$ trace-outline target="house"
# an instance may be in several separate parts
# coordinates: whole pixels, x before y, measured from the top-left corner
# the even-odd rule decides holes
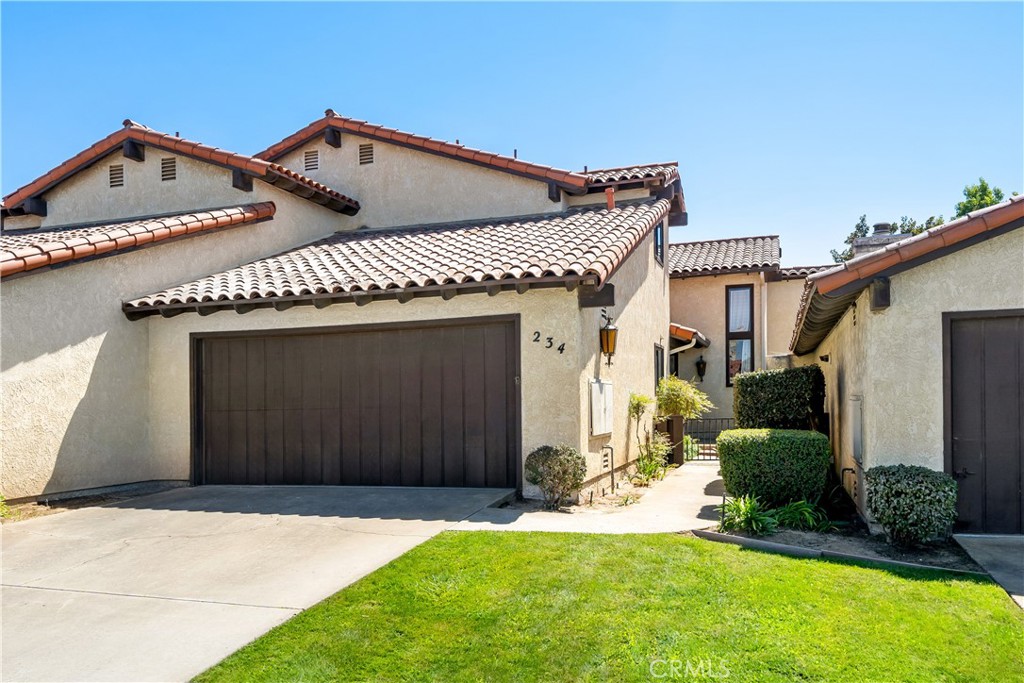
[[[958,528],[964,531],[1009,534],[1024,533],[1024,294],[1024,196],[1005,201],[914,236],[894,235],[887,224],[876,225],[876,233],[855,243],[855,257],[843,264],[808,276],[790,346],[798,364],[819,363],[826,377],[826,399],[836,471],[863,515],[867,517],[864,472],[877,465],[912,464],[946,472],[958,479]]]
[[[339,116],[329,109],[325,116],[254,156],[237,154],[149,129],[133,121],[4,199],[0,256],[3,296],[2,356],[4,459],[0,493],[14,501],[145,483],[339,484],[508,487],[535,493],[521,478],[524,454],[547,442],[573,445],[587,457],[587,488],[600,491],[636,456],[625,408],[629,391],[651,392],[663,369],[669,333],[665,232],[687,220],[675,163],[570,172]],[[602,354],[598,330],[613,323],[619,330],[614,356]]]
[[[703,442],[713,442],[719,431],[732,426],[733,408],[732,377],[738,373],[788,365],[788,347],[807,276],[829,266],[782,267],[780,241],[778,235],[768,235],[670,244],[668,252],[672,338],[669,371],[683,379],[697,380],[716,407],[700,425],[691,425],[690,432]]]

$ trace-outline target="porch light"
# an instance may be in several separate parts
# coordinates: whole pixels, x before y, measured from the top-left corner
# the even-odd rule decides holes
[[[605,323],[600,329],[600,341],[601,353],[606,356],[609,367],[612,362],[612,357],[615,353],[616,349],[618,328],[612,324],[612,318],[603,312]]]
[[[696,371],[700,381],[703,382],[707,367],[707,364],[702,355],[701,355],[695,363]]]

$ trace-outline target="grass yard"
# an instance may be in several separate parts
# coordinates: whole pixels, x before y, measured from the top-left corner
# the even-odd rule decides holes
[[[775,556],[675,535],[593,535],[489,532],[450,532],[437,537],[260,638],[199,677],[202,681],[652,681],[722,678],[735,681],[1002,681],[1024,679],[1024,615],[994,583],[929,571],[895,570]]]

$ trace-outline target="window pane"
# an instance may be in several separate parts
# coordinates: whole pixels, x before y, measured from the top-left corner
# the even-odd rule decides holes
[[[752,290],[747,288],[728,289],[729,312],[728,329],[729,332],[751,332],[751,300]]]
[[[748,372],[753,370],[752,345],[752,340],[740,339],[742,340],[730,340],[728,346],[728,375],[730,382],[734,375],[740,372]]]

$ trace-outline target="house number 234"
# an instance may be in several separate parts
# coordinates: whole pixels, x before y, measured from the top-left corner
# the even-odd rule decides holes
[[[559,353],[560,354],[564,353],[565,347],[565,343],[563,342],[556,347],[554,345],[554,341],[553,337],[542,337],[541,332],[535,331],[533,335],[533,343],[543,343],[545,348],[549,349],[556,348]]]

